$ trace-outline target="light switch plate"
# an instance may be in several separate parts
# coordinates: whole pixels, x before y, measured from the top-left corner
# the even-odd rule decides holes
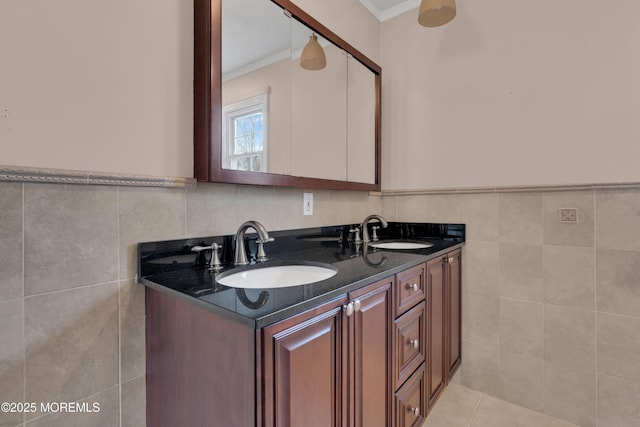
[[[312,215],[313,215],[313,193],[309,193],[305,192],[304,194],[303,192],[303,215],[307,216]]]

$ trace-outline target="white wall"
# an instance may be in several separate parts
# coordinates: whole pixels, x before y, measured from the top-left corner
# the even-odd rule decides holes
[[[381,52],[383,72],[383,188],[398,189],[639,181],[640,125],[637,115],[640,110],[640,57],[637,53],[640,42],[640,28],[637,24],[640,2],[625,0],[613,3],[578,0],[525,2],[505,0],[458,0],[458,17],[448,25],[438,28],[425,28],[417,25],[416,9],[385,22],[381,25]]]
[[[192,98],[193,60],[193,6],[191,1],[161,0],[151,2],[140,0],[1,0],[0,5],[0,111],[4,112],[0,117],[0,165],[22,166],[185,177],[193,177]]]

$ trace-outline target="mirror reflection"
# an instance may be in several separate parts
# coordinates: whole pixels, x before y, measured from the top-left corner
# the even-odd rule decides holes
[[[376,104],[376,75],[361,63],[305,25],[293,18],[278,5],[268,0],[227,0],[222,2],[222,91],[222,126],[221,161],[223,169],[257,172],[375,184]]]

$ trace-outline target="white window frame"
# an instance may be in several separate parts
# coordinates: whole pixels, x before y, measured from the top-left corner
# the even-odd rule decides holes
[[[261,172],[267,172],[268,150],[268,93],[264,92],[257,95],[226,105],[222,107],[222,136],[223,140],[222,149],[222,167],[225,169],[232,169],[232,163],[233,157],[256,156],[260,156]],[[234,120],[238,117],[256,112],[261,112],[263,123],[263,150],[259,152],[254,152],[236,156],[232,156],[234,140]]]

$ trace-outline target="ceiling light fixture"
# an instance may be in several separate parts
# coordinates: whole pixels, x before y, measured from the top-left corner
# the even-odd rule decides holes
[[[319,70],[325,68],[326,64],[326,58],[325,53],[322,47],[318,42],[316,34],[312,33],[307,44],[305,45],[300,58],[300,66],[305,69],[310,70]]]
[[[419,24],[426,27],[434,27],[441,26],[451,21],[456,15],[456,9],[455,0],[422,0],[419,10],[418,19]]]

